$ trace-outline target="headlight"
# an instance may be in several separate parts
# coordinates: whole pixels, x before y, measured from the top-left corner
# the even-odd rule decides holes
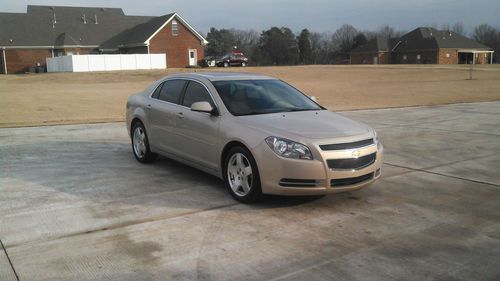
[[[381,144],[379,140],[377,132],[374,130],[373,129],[375,143],[377,144],[377,147],[380,151],[381,147]]]
[[[285,139],[274,137],[266,137],[266,142],[273,151],[278,155],[283,157],[295,159],[299,159],[312,160],[313,158],[311,153],[308,147],[302,144]]]

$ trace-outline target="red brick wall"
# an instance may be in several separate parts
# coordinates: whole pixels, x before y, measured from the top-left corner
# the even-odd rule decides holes
[[[438,51],[412,51],[414,52],[397,53],[393,53],[392,56],[392,63],[399,64],[437,64],[438,62],[438,58],[439,56]],[[416,59],[418,55],[420,55],[420,59]],[[404,59],[404,56],[406,56],[406,59]]]
[[[457,64],[458,62],[458,53],[456,49],[440,49],[439,52],[439,56],[438,63],[441,64]],[[448,56],[449,54],[449,58]]]
[[[3,62],[4,62],[3,57],[4,59],[3,54],[4,50],[2,50],[4,49],[0,50],[0,74],[5,74],[5,70]]]
[[[489,64],[490,62],[490,58],[491,54],[487,53],[478,53],[477,55],[476,53],[476,58],[475,60],[476,64]]]
[[[389,64],[389,54],[385,52],[384,53],[380,53],[378,54],[378,58],[379,64]]]
[[[374,64],[374,58],[376,57],[378,58],[377,62],[379,63],[377,64],[387,64],[389,63],[388,59],[389,55],[386,53],[379,52],[381,53],[355,53],[351,54],[351,64]]]
[[[45,49],[16,49],[18,50],[7,49],[6,54],[7,70],[8,74],[13,74],[24,73],[28,71],[30,67],[35,67],[39,62],[41,66],[46,66],[46,58],[52,57],[51,50]]]
[[[373,64],[373,58],[378,54],[370,53],[353,53],[355,54],[351,54],[351,64]]]
[[[46,58],[52,57],[52,49],[7,49],[6,52],[7,70],[8,74],[16,74],[28,72],[30,67],[36,67],[38,62],[44,69],[46,65]],[[54,50],[54,55],[57,55],[58,52],[64,52],[65,55],[68,52],[73,52],[74,55],[79,54],[87,54],[91,53],[94,49],[84,48],[68,48],[66,49],[59,49]]]
[[[197,49],[197,60],[204,58],[204,49],[199,38],[192,33],[177,19],[179,33],[176,37],[172,35],[171,22],[170,22],[150,40],[150,48],[149,46],[150,53],[166,53],[167,61],[167,67],[185,67],[189,66],[189,58],[188,49]]]

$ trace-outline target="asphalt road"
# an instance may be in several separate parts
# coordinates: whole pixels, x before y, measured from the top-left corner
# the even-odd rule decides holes
[[[370,187],[356,192],[320,197],[270,197],[258,205],[241,205],[232,200],[219,179],[164,158],[151,165],[140,165],[133,157],[124,124],[119,123],[4,129],[0,129],[0,241],[0,280],[179,280],[500,280],[500,106],[500,102],[346,112],[342,114],[375,126],[387,150],[382,179]]]

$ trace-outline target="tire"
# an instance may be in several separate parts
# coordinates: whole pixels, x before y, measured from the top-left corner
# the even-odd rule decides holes
[[[134,124],[132,131],[131,138],[132,146],[132,150],[135,157],[139,162],[144,163],[150,163],[157,159],[158,154],[151,152],[147,135],[144,125],[140,121]]]
[[[251,153],[243,147],[238,146],[230,149],[224,162],[224,178],[229,192],[233,197],[233,198],[242,203],[249,204],[258,202],[262,198],[261,183],[257,165]]]
[[[246,62],[242,62],[241,65],[242,67],[246,67],[247,63],[246,65]]]
[[[229,63],[228,62],[224,62],[223,65],[223,67],[227,68],[228,66],[229,68]]]

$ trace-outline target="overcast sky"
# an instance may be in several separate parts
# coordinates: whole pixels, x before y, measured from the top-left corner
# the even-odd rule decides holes
[[[463,22],[467,32],[471,32],[475,26],[485,22],[500,29],[500,0],[419,0],[415,1],[401,0],[353,0],[349,1],[325,0],[251,0],[244,1],[232,0],[150,0],[146,1],[134,0],[40,0],[27,1],[21,0],[0,0],[0,12],[26,12],[27,4],[42,5],[116,7],[120,7],[129,15],[147,15],[156,16],[176,11],[194,27],[205,34],[211,27],[222,28],[254,29],[258,31],[274,26],[286,26],[297,32],[304,28],[308,28],[313,31],[335,31],[341,24],[348,23],[353,25],[360,30],[373,30],[383,25],[387,24],[401,30],[410,30],[420,26],[427,26],[434,25],[438,27],[448,23]]]

